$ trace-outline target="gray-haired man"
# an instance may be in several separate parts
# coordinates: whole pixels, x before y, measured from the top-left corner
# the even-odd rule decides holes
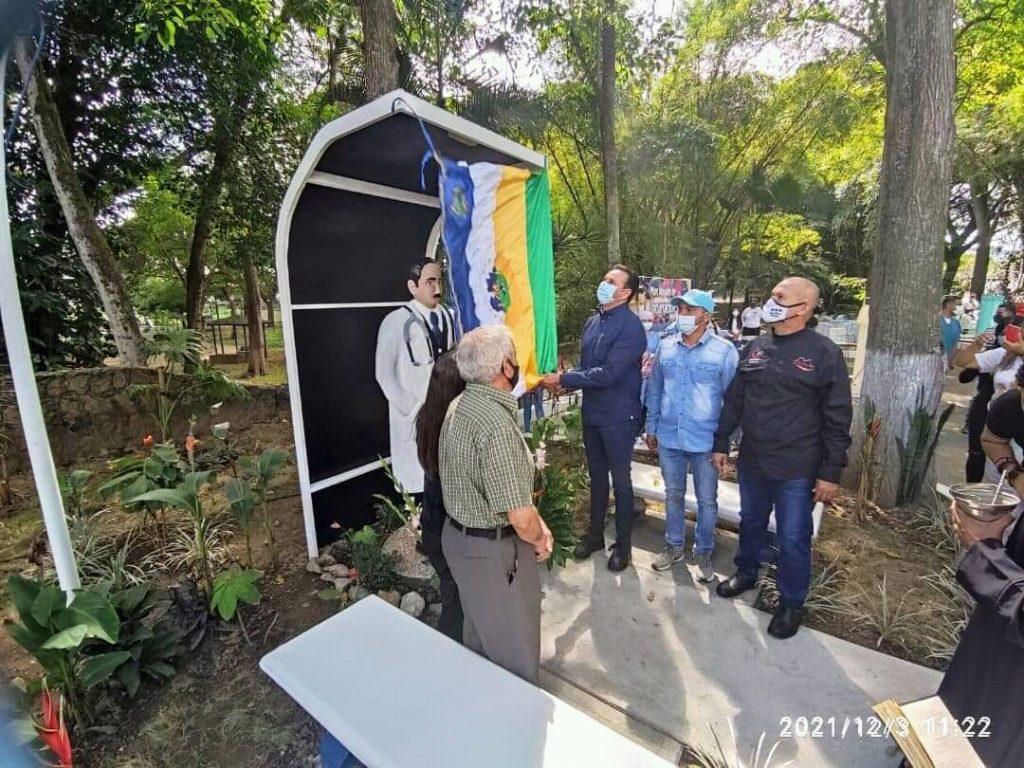
[[[441,430],[439,446],[440,477],[448,519],[442,535],[442,548],[458,587],[464,614],[464,645],[524,679],[536,684],[539,673],[540,633],[540,583],[537,563],[549,558],[554,540],[533,504],[534,462],[518,428],[518,399],[511,394],[519,375],[512,335],[505,326],[484,326],[465,335],[454,354],[460,373],[467,383],[465,392],[452,402]]]

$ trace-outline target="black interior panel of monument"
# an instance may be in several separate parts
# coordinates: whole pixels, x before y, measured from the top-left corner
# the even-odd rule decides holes
[[[302,410],[310,477],[313,482],[364,466],[390,454],[387,402],[374,377],[376,337],[381,321],[393,307],[309,310],[295,310],[293,316]]]
[[[421,188],[420,177],[421,160],[427,147],[419,125],[413,117],[404,113],[396,114],[339,139],[327,149],[317,166],[316,170],[434,196],[438,194],[436,164],[429,162],[425,173],[426,189]],[[471,162],[489,162],[503,164],[516,164],[516,160],[501,152],[479,145],[471,146],[451,137],[446,130],[426,125],[437,150],[446,158]]]
[[[407,301],[409,297],[404,276],[409,264],[424,256],[429,236],[440,214],[438,209],[345,191],[308,183],[302,193],[293,215],[289,237],[288,264],[292,304]]]
[[[374,523],[376,519],[374,495],[378,494],[394,495],[394,490],[383,470],[376,470],[339,484],[334,485],[312,494],[312,500],[318,545],[323,546],[335,540],[347,530],[358,529],[365,525]],[[330,527],[336,521],[341,528]]]

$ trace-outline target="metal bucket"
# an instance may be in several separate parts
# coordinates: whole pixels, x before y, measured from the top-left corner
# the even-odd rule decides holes
[[[962,483],[951,485],[949,490],[960,511],[980,521],[989,522],[994,521],[1010,513],[1020,504],[1021,500],[1014,490],[1005,484],[999,494],[998,498],[994,498],[998,485],[994,483]]]

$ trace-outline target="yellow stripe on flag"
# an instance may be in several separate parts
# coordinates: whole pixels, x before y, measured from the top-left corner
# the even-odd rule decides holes
[[[495,268],[507,283],[511,300],[505,314],[505,323],[511,330],[514,338],[519,366],[528,387],[533,387],[539,380],[536,351],[536,341],[532,291],[530,281],[527,248],[525,184],[530,175],[530,171],[506,166],[495,194],[495,208],[493,216],[495,255]]]

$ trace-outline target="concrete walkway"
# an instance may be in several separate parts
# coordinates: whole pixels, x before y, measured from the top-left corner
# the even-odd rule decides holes
[[[856,736],[856,724],[851,724],[844,738],[839,735],[847,718],[871,718],[870,705],[890,696],[902,702],[932,695],[940,682],[940,673],[804,628],[790,641],[776,641],[765,633],[770,617],[752,608],[752,592],[733,602],[718,598],[710,587],[697,583],[684,563],[667,573],[656,573],[649,567],[662,543],[664,522],[649,512],[646,523],[634,533],[634,564],[620,575],[608,572],[603,554],[543,575],[542,663],[549,686],[568,683],[577,693],[573,703],[593,715],[664,756],[680,753],[679,743],[715,750],[711,727],[728,752],[738,752],[746,762],[764,733],[763,757],[776,740],[780,740],[773,767],[792,759],[799,768],[876,768],[899,765],[899,758],[890,754],[891,740],[882,737]],[[781,738],[785,717],[824,718],[822,737]],[[736,537],[720,531],[714,566],[719,574],[731,574]],[[836,734],[833,738],[829,718],[834,718]]]

